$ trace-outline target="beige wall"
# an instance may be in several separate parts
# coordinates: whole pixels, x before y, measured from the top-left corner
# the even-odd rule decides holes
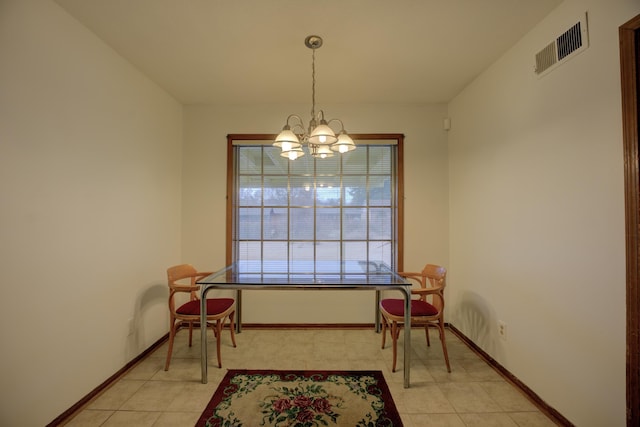
[[[618,42],[618,27],[640,12],[640,3],[631,0],[595,1],[567,0],[448,105],[453,124],[449,136],[450,160],[450,320],[488,353],[577,426],[625,425],[625,262],[623,172]],[[590,47],[540,80],[533,74],[534,54],[576,22],[586,10],[589,18]],[[497,321],[507,324],[507,341],[497,337]]]
[[[354,133],[405,133],[405,267],[415,269],[421,268],[427,261],[448,265],[448,229],[447,160],[446,132],[441,125],[446,109],[444,105],[424,106],[386,106],[322,105],[328,117],[341,117],[348,131]],[[310,106],[304,105],[235,106],[216,107],[208,106],[188,106],[185,110],[185,136],[183,186],[183,259],[201,269],[217,269],[225,264],[226,135],[232,133],[278,133],[289,113],[305,114]],[[339,293],[339,299],[349,298],[336,304],[336,295],[325,291],[310,293],[274,291],[261,291],[244,293],[243,321],[251,323],[369,323],[373,321],[373,292]]]
[[[168,329],[165,268],[180,261],[180,228],[182,107],[51,1],[1,0],[0,7],[0,256],[2,271],[0,376],[3,390],[0,406],[0,426],[42,426],[52,421],[166,333]],[[134,322],[134,334],[129,335],[129,318]]]

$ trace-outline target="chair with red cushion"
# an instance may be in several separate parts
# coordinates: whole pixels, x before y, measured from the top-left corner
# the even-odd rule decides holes
[[[168,284],[170,291],[169,297],[170,329],[168,352],[165,367],[166,372],[169,368],[175,335],[182,326],[189,325],[189,344],[191,348],[193,326],[200,323],[200,300],[198,296],[199,286],[195,282],[213,273],[209,272],[197,272],[195,268],[187,263],[167,268]],[[211,326],[216,340],[218,367],[221,368],[221,333],[226,319],[229,318],[229,326],[233,347],[236,347],[234,328],[234,318],[236,306],[234,298],[207,298],[207,326]],[[177,298],[179,294],[188,294],[188,300],[176,307],[178,303]]]
[[[446,268],[428,263],[421,272],[403,272],[397,273],[413,284],[420,284],[419,288],[414,288],[410,291],[414,295],[419,295],[418,299],[411,299],[411,326],[424,326],[426,335],[427,345],[430,346],[429,327],[434,327],[438,329],[448,373],[451,372],[446,345],[443,314],[444,306],[444,291],[446,284]],[[397,351],[397,341],[404,322],[404,299],[384,299],[379,302],[382,321],[382,348],[385,347],[387,327],[390,329],[393,345],[393,363],[392,372],[396,371]]]

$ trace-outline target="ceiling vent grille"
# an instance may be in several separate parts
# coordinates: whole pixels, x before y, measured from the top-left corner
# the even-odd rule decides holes
[[[564,62],[581,52],[588,47],[587,14],[582,19],[567,30],[546,46],[535,55],[535,73],[540,77],[548,73]]]

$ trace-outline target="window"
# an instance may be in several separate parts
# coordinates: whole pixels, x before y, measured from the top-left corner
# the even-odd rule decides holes
[[[229,135],[229,156],[227,212],[227,262],[242,261],[250,272],[293,273],[313,273],[334,267],[336,261],[347,260],[370,262],[383,262],[395,269],[401,268],[402,226],[402,135],[352,135],[359,147],[354,151],[325,159],[316,160],[308,155],[293,161],[280,156],[279,150],[270,145],[273,138],[269,135]]]

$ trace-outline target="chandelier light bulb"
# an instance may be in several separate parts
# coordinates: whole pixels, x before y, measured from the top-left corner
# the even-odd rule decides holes
[[[294,146],[289,150],[285,151],[283,150],[280,154],[280,156],[287,158],[290,160],[295,160],[300,157],[304,156],[304,152],[300,146],[296,147]]]
[[[354,142],[344,130],[338,135],[337,142],[330,146],[331,150],[336,151],[342,154],[354,150],[356,147]]]
[[[274,143],[272,144],[274,147],[278,147],[282,149],[282,151],[288,151],[294,148],[297,148],[301,146],[300,142],[296,134],[291,130],[289,125],[287,124],[276,138]]]
[[[313,130],[308,138],[308,142],[312,144],[322,144],[322,145],[335,143],[338,139],[335,135],[335,133],[328,125],[326,121],[322,120],[320,124]]]
[[[333,152],[328,145],[314,145],[309,147],[311,152],[311,155],[314,157],[324,159],[330,157],[331,157],[335,154]]]

